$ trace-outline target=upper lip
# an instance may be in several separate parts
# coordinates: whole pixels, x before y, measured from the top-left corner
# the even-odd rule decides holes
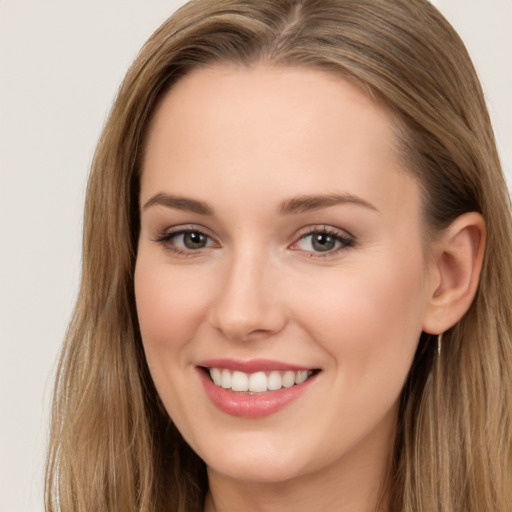
[[[240,371],[246,373],[253,373],[261,371],[286,370],[294,371],[313,370],[314,368],[297,364],[273,360],[265,359],[239,360],[224,358],[217,358],[213,359],[204,360],[198,363],[199,367],[227,369],[233,371]]]

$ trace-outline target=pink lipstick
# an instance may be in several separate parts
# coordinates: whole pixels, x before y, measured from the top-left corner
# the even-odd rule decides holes
[[[276,413],[297,399],[305,393],[314,380],[319,370],[297,365],[272,360],[258,359],[247,361],[240,361],[229,359],[212,359],[203,361],[198,364],[198,372],[207,395],[215,406],[222,411],[233,416],[252,418],[264,417]]]

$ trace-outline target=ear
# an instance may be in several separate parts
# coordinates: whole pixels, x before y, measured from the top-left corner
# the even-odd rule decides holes
[[[485,221],[479,213],[471,212],[462,215],[455,219],[434,244],[432,252],[430,286],[423,326],[424,331],[431,334],[441,334],[457,323],[468,310],[477,291],[484,253],[486,236]]]

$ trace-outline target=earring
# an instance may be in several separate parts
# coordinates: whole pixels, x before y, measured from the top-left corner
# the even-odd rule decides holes
[[[442,334],[438,334],[437,337],[437,353],[439,357],[441,355],[442,345]]]

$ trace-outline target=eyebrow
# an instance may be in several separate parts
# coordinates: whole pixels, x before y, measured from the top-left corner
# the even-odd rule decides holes
[[[159,205],[179,210],[188,211],[198,214],[212,216],[214,211],[213,208],[206,203],[202,201],[175,195],[171,195],[161,192],[159,192],[153,196],[143,205],[142,210],[145,210],[154,205]]]
[[[347,193],[345,194],[334,194],[312,195],[307,195],[287,200],[280,204],[278,211],[281,215],[297,214],[329,207],[342,204],[354,204],[376,211],[378,211],[376,207],[367,201],[359,197],[352,194]]]
[[[277,210],[279,214],[284,215],[298,214],[321,209],[342,204],[355,204],[378,212],[377,208],[367,201],[352,194],[346,193],[344,194],[335,194],[305,195],[283,201],[279,206]],[[145,210],[152,206],[157,205],[184,211],[188,211],[203,215],[212,216],[215,210],[208,203],[194,199],[188,198],[182,196],[170,195],[163,192],[159,192],[151,197],[143,206],[141,210]]]

